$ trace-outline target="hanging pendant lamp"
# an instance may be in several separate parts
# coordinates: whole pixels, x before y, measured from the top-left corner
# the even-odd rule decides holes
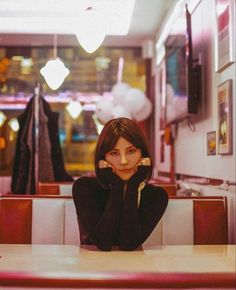
[[[82,107],[80,102],[78,101],[71,101],[66,107],[66,109],[72,118],[73,119],[75,120],[76,119],[79,117],[82,111]]]
[[[80,19],[80,25],[78,25],[78,29],[76,33],[75,33],[78,40],[83,49],[89,53],[92,53],[98,49],[104,40],[106,35],[105,30],[105,20],[101,13],[99,11],[92,7],[88,7],[82,14],[81,12]]]
[[[46,82],[51,89],[54,90],[58,89],[61,86],[65,79],[69,74],[69,69],[65,67],[64,63],[63,63],[59,57],[57,57],[57,35],[55,35],[54,38],[54,49],[53,58],[49,60],[43,68],[41,68],[40,72],[43,76]]]

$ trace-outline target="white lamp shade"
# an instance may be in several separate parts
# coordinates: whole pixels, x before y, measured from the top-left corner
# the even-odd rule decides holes
[[[83,48],[83,49],[89,53],[92,53],[98,49],[102,43],[106,35],[98,32],[91,33],[93,32],[83,33],[85,32],[78,32],[76,35],[77,38],[80,44]]]
[[[50,60],[49,60],[43,68],[41,68],[40,72],[43,76],[46,82],[51,89],[54,90],[58,89],[61,85],[66,77],[68,76],[69,72],[69,71],[65,66],[63,62],[57,56],[57,58]]]
[[[104,40],[106,34],[105,29],[106,29],[104,17],[96,10],[91,8],[86,10],[79,16],[80,18],[80,22],[79,22],[76,33],[75,33],[78,40],[83,49],[89,53],[93,53],[94,51],[98,49]]]
[[[70,115],[73,119],[77,119],[81,113],[82,111],[82,107],[79,101],[71,101],[66,107],[67,110]]]

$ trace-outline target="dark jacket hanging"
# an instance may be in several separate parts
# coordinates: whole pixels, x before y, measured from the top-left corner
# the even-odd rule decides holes
[[[28,103],[24,112],[18,117],[20,128],[17,136],[13,168],[11,188],[13,194],[36,194],[35,175],[35,162],[34,158],[35,146],[35,141],[34,134],[35,130],[34,109],[34,95]],[[42,171],[40,164],[43,166],[49,160],[44,160],[49,156],[51,156],[50,160],[51,164],[46,170],[54,170],[48,176],[48,180],[45,180],[47,175],[43,175],[39,174],[39,181],[73,181],[73,179],[65,170],[62,152],[60,147],[58,123],[59,113],[52,111],[48,103],[43,97],[39,97],[39,140],[43,143],[39,147],[39,160],[38,169]],[[44,140],[49,137],[49,140]]]

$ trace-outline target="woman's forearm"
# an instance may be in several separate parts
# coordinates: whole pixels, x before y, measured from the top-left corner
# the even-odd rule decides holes
[[[136,248],[142,244],[142,229],[139,218],[138,207],[138,188],[137,186],[130,189],[129,187],[128,187],[126,192],[122,209],[121,218],[121,222],[119,239],[119,243],[120,249],[125,250],[132,250]]]
[[[93,228],[90,233],[92,239],[100,249],[105,250],[110,250],[114,242],[117,237],[118,233],[120,218],[120,214],[122,205],[123,193],[123,188],[118,187],[113,190],[112,191],[107,202],[105,209],[101,217]]]

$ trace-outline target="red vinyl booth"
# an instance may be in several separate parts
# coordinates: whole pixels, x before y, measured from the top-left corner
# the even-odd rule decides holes
[[[214,202],[206,200],[205,201],[199,200],[194,200],[193,204],[194,210],[194,244],[228,244],[228,235],[227,206],[226,201],[222,202],[222,200],[215,200]]]
[[[32,216],[32,204],[31,199],[22,199],[19,203],[19,199],[5,199],[0,201],[0,243],[4,243],[8,244],[12,243],[19,244],[31,244],[31,238]]]
[[[31,196],[18,196],[7,195],[0,198],[0,243],[37,244],[70,244],[79,245],[79,231],[74,204],[71,196]],[[228,244],[227,198],[222,196],[217,196],[213,197],[170,197],[167,209],[163,217],[150,236],[143,244],[147,245],[205,244]]]

